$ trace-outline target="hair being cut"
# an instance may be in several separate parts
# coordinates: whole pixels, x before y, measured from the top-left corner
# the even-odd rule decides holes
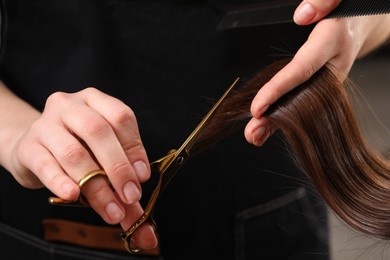
[[[390,163],[367,144],[361,132],[354,113],[347,89],[347,84],[340,82],[330,68],[325,66],[321,69],[307,81],[282,97],[268,109],[265,115],[274,127],[279,128],[283,134],[298,165],[308,177],[312,184],[334,212],[352,227],[364,233],[378,237],[390,239]],[[244,87],[235,92],[220,110],[215,119],[215,124],[205,135],[205,140],[229,129],[236,129],[236,125],[242,126],[245,122],[243,118],[249,119],[249,109],[251,102],[259,89],[290,61],[284,60],[272,64],[262,70],[246,83]]]

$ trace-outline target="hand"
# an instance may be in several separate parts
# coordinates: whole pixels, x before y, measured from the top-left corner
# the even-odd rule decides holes
[[[40,118],[33,123],[28,131],[21,136],[11,154],[12,172],[15,178],[24,186],[30,188],[37,188],[45,186],[60,198],[67,200],[74,200],[82,192],[93,209],[109,224],[121,223],[125,230],[142,215],[143,211],[138,201],[141,196],[141,188],[139,183],[148,180],[150,176],[149,162],[138,131],[137,121],[131,109],[120,101],[93,88],[89,88],[73,94],[55,93],[48,98],[45,108]],[[135,243],[140,247],[148,249],[156,246],[157,240],[151,227],[147,224],[134,235]],[[112,186],[112,189],[104,177],[96,177],[87,182],[80,191],[76,183],[88,173],[100,169],[104,169]]]
[[[290,63],[280,71],[267,83],[260,89],[253,101],[251,107],[251,112],[253,117],[247,125],[245,131],[245,136],[248,142],[260,147],[276,129],[271,128],[266,118],[262,116],[269,106],[286,93],[307,80],[317,71],[326,64],[332,65],[336,70],[340,79],[343,80],[350,70],[356,58],[360,56],[364,55],[377,47],[386,40],[390,32],[388,28],[390,24],[390,16],[381,16],[357,17],[351,18],[322,20],[315,26],[308,39],[298,51]],[[302,24],[306,24],[317,21],[323,17],[339,4],[339,0],[329,1],[323,1],[313,0],[311,1],[304,1],[297,9],[295,16],[295,20]],[[307,10],[305,11],[307,4],[317,9],[312,13]]]

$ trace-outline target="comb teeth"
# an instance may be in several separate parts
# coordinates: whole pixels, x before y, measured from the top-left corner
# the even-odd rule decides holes
[[[336,18],[356,16],[378,15],[383,14],[390,13],[390,0],[342,0],[338,7],[326,17],[328,18]]]
[[[285,23],[293,22],[293,15],[294,11],[301,1],[302,0],[282,0],[276,1],[272,2],[266,1],[261,3],[248,5],[245,7],[228,11],[219,24],[217,28],[220,30],[223,29],[240,28],[254,26]],[[342,0],[337,8],[324,18],[337,18],[374,15],[385,14],[390,13],[390,0]]]

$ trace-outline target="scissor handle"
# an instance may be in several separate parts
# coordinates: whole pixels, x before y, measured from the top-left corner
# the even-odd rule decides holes
[[[67,206],[80,207],[89,207],[89,204],[86,198],[82,195],[81,195],[75,200],[65,200],[58,197],[49,197],[48,202],[53,205]]]
[[[125,231],[121,233],[122,240],[124,241],[124,248],[131,253],[136,254],[141,252],[144,250],[141,248],[136,246],[132,246],[131,238],[139,227],[145,222],[149,222],[152,226],[155,231],[157,230],[157,225],[153,218],[153,212],[158,198],[161,193],[163,186],[165,176],[164,175],[165,171],[165,167],[175,158],[174,153],[175,151],[173,150],[166,156],[158,160],[153,162],[150,164],[152,173],[158,173],[159,177],[158,182],[145,208],[144,212],[140,218],[135,222]]]
[[[137,246],[132,246],[132,244],[131,240],[135,232],[143,223],[147,222],[151,224],[154,231],[158,230],[157,229],[157,225],[153,218],[153,212],[150,214],[146,214],[144,213],[128,230],[124,231],[120,234],[122,239],[124,242],[124,246],[129,253],[136,254],[141,252],[145,249],[143,249]]]
[[[145,210],[141,217],[135,222],[127,230],[122,232],[121,235],[125,247],[128,252],[135,254],[142,252],[144,250],[141,248],[136,246],[132,246],[131,239],[137,230],[143,223],[148,222],[150,223],[155,231],[157,230],[157,225],[153,218],[153,213],[155,205],[156,207],[157,200],[162,190],[162,186],[164,177],[165,176],[161,173],[160,168],[163,164],[173,156],[167,156],[150,164],[151,168],[158,172],[160,175],[156,187],[153,191],[152,195],[151,195],[147,205],[146,204]]]

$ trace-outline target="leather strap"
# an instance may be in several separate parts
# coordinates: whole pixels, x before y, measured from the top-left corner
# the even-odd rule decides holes
[[[121,229],[117,227],[101,226],[97,226],[60,219],[43,219],[44,231],[44,240],[51,241],[61,242],[98,249],[126,251],[124,244],[120,236]],[[141,254],[158,256],[160,253],[158,247],[151,250],[144,250]]]

